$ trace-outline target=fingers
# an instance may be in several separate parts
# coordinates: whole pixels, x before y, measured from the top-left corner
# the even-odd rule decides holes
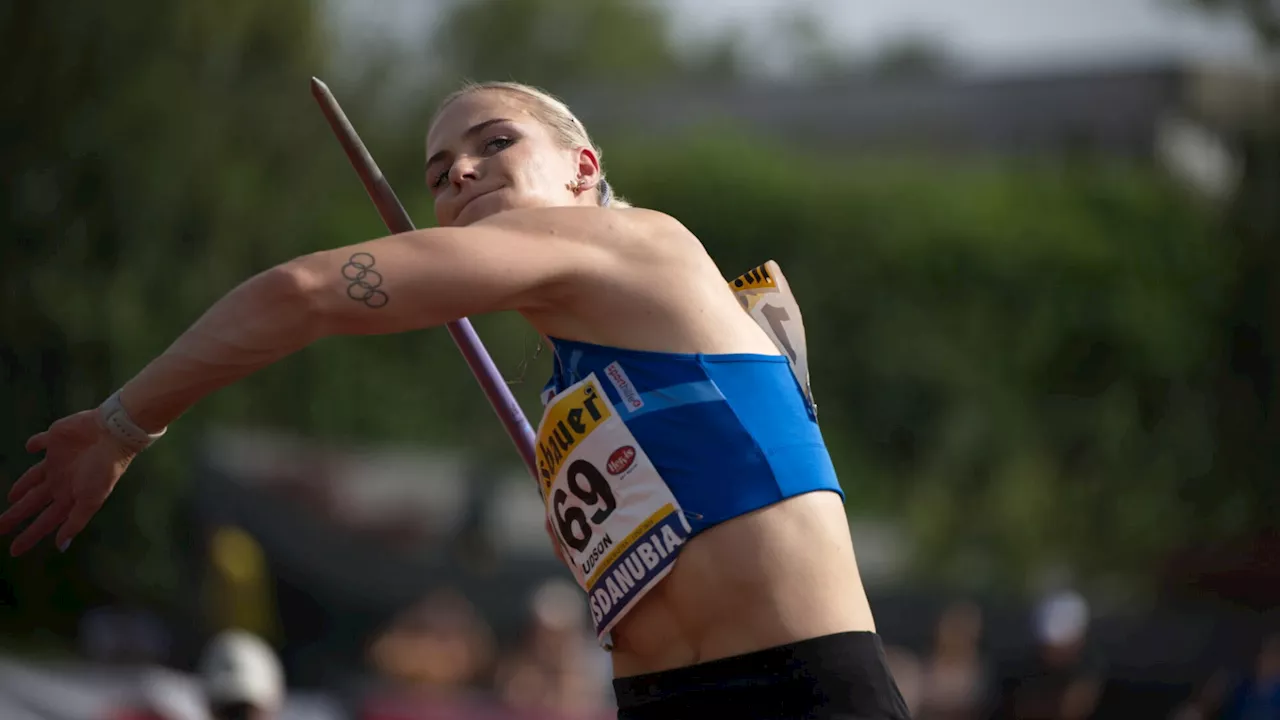
[[[102,506],[104,500],[93,501],[79,500],[71,509],[65,521],[59,529],[56,538],[57,547],[64,552],[72,541],[85,527],[89,521]]]
[[[46,449],[50,433],[47,430],[36,434],[27,440],[25,447],[26,451],[30,453],[40,452]]]
[[[51,497],[49,489],[44,486],[39,486],[27,493],[0,516],[0,535],[8,534],[17,528],[20,524],[50,503]]]
[[[10,489],[7,498],[10,503],[16,503],[33,488],[39,486],[45,476],[45,461],[41,460],[26,471]]]
[[[61,524],[67,516],[70,502],[62,501],[53,504],[46,508],[35,521],[28,526],[13,542],[10,549],[12,556],[19,556],[34,547],[38,542]]]

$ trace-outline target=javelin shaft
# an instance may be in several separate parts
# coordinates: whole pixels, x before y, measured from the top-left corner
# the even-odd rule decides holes
[[[537,478],[534,434],[520,407],[469,321],[463,318],[447,323],[447,328],[531,473]],[[319,79],[311,78],[312,93],[388,229],[394,233],[414,231],[415,226],[328,87]]]

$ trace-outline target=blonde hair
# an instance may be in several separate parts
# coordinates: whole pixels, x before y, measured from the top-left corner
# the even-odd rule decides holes
[[[537,120],[550,130],[558,142],[563,146],[570,149],[585,146],[592,149],[601,163],[600,178],[598,185],[600,205],[618,208],[633,207],[628,201],[614,193],[610,185],[605,178],[601,149],[592,141],[583,124],[564,102],[549,93],[529,85],[513,82],[469,82],[445,98],[438,106],[435,113],[436,118],[451,103],[460,98],[480,91],[497,91],[510,93],[520,97],[528,103],[530,111]]]

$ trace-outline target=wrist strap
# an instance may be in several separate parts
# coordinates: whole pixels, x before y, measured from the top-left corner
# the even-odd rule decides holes
[[[116,390],[99,408],[99,417],[102,423],[109,433],[124,446],[136,453],[144,450],[166,433],[167,427],[154,434],[148,433],[136,424],[128,414],[120,401],[120,391]]]

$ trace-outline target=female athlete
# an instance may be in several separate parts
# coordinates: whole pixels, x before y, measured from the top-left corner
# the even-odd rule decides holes
[[[555,351],[538,437],[540,482],[556,549],[583,588],[601,643],[612,652],[619,718],[903,718],[908,713],[889,673],[855,561],[841,491],[821,436],[794,339],[761,319],[758,295],[736,290],[786,290],[772,263],[730,285],[690,231],[668,215],[627,206],[607,186],[597,150],[581,124],[561,101],[526,85],[500,83],[467,86],[443,102],[428,132],[426,176],[440,226],[306,255],[260,273],[233,289],[102,406],[63,418],[29,440],[26,449],[45,455],[12,487],[0,534],[34,517],[12,543],[13,554],[23,553],[52,531],[62,550],[86,526],[135,456],[199,399],[326,336],[397,333],[500,310],[520,311]]]

